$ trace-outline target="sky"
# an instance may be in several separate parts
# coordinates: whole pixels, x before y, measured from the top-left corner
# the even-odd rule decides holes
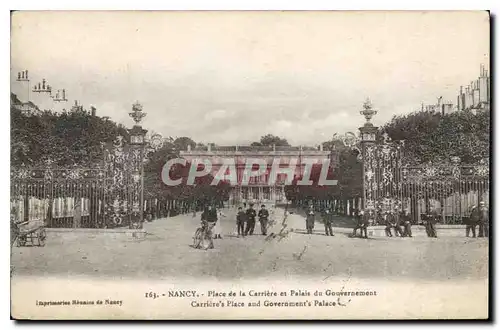
[[[15,12],[12,17],[11,44],[11,90],[24,101],[28,101],[28,85],[15,81],[20,70],[28,70],[32,85],[45,78],[54,90],[65,88],[69,103],[54,103],[49,96],[30,92],[29,99],[44,109],[59,111],[64,107],[69,108],[76,100],[86,108],[96,107],[98,115],[106,116],[129,127],[134,123],[128,115],[134,102],[139,101],[147,114],[143,122],[143,127],[167,137],[188,136],[199,142],[223,145],[248,144],[269,133],[286,138],[291,144],[313,146],[330,139],[334,133],[356,132],[365,120],[360,114],[364,100],[369,97],[378,112],[372,123],[382,125],[395,116],[420,109],[421,103],[434,104],[439,96],[456,103],[457,90],[478,77],[480,65],[489,63],[489,15],[485,12],[194,12]]]

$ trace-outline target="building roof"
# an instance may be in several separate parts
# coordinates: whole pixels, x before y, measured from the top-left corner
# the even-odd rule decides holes
[[[306,151],[319,151],[319,148],[314,147],[300,146],[240,146],[212,146],[210,147],[210,151],[215,152],[229,152],[234,151],[234,152],[238,151],[243,152],[248,151],[252,152],[267,151],[301,151],[299,150]],[[190,151],[209,151],[209,146],[197,146]]]

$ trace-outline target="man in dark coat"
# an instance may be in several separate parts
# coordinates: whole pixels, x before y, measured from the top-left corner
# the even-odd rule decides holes
[[[395,235],[398,236],[403,237],[403,232],[401,228],[403,224],[402,223],[401,218],[401,214],[396,209],[393,214],[394,220],[394,225]]]
[[[322,214],[323,221],[325,228],[325,232],[326,236],[334,236],[332,226],[333,219],[332,218],[332,214],[329,208],[325,208]]]
[[[412,237],[411,224],[411,216],[408,210],[405,210],[402,214],[400,218],[401,224],[402,224],[404,229],[403,232],[403,237]]]
[[[238,237],[243,236],[245,236],[245,228],[244,228],[246,220],[246,213],[244,212],[242,207],[239,207],[238,210],[236,222],[237,222],[237,227]]]
[[[484,201],[481,201],[479,207],[479,222],[478,220],[479,228],[479,237],[489,237],[489,211],[487,207],[486,206]]]
[[[361,217],[361,238],[368,238],[368,227],[370,224],[370,220],[373,220],[373,211],[371,210],[365,210],[367,211],[363,211]]]
[[[479,213],[480,213],[479,209],[475,206],[473,206],[468,220],[465,222],[466,226],[466,237],[470,237],[469,236],[472,231],[472,237],[476,239],[476,227],[479,221]]]
[[[384,225],[385,223],[386,216],[380,209],[377,213],[376,220],[375,218],[374,225]]]
[[[261,231],[262,235],[267,235],[267,229],[269,217],[269,213],[267,209],[266,210],[265,205],[262,205],[260,210],[259,211],[258,215],[260,224],[261,226]]]
[[[306,229],[308,234],[312,234],[313,233],[315,218],[315,214],[313,205],[311,204],[306,212]]]
[[[360,231],[360,237],[363,238],[368,238],[367,231],[367,229],[369,225],[371,215],[370,214],[371,211],[365,211],[361,210],[363,211],[358,211],[356,212],[357,222],[353,234],[355,237],[357,229],[361,230]]]
[[[217,214],[217,212],[215,208],[211,206],[207,206],[204,210],[201,215],[201,220],[206,222],[206,237],[204,238],[208,238],[210,242],[209,243],[209,249],[213,249],[214,248],[213,237],[213,228],[216,224],[218,219]]]
[[[439,214],[438,216],[437,210],[433,209],[434,210],[431,210],[430,214],[427,215],[426,226],[428,237],[430,237],[437,238],[436,223],[437,223],[439,219]]]
[[[253,208],[253,204],[249,204],[249,208],[246,211],[246,216],[247,226],[245,231],[245,235],[253,235],[253,234],[255,227],[255,222],[257,214],[255,209]]]
[[[391,229],[393,228],[395,224],[395,220],[393,215],[387,211],[385,213],[385,220],[384,218],[385,226],[385,232],[386,236],[391,237],[393,237]]]

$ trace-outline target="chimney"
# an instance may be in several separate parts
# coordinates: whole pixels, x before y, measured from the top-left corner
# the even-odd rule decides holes
[[[322,142],[319,146],[321,152],[322,150],[323,152],[323,144]]]
[[[238,152],[238,145],[235,146],[235,151]]]
[[[92,116],[96,116],[96,108],[93,106],[91,106],[91,114]]]

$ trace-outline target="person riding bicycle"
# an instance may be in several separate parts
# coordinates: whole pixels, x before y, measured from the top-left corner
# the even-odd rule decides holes
[[[214,248],[213,239],[213,235],[212,230],[215,225],[216,225],[217,219],[217,210],[212,206],[208,206],[203,212],[201,216],[202,228],[203,231],[205,236],[204,238],[209,240],[210,242],[209,247],[207,247],[211,249]]]

